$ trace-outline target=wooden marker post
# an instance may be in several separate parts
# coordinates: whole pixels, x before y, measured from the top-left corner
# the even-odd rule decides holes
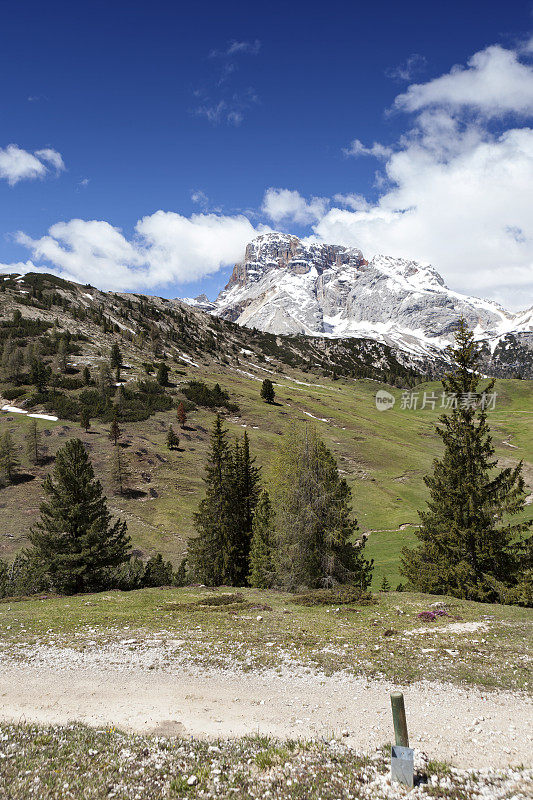
[[[395,744],[391,749],[391,780],[402,784],[411,789],[414,784],[414,750],[409,747],[409,743],[405,710],[404,699],[402,692],[391,692],[391,701],[395,738]]]
[[[409,742],[403,693],[395,691],[391,693],[391,702],[396,745],[404,747],[409,747]]]

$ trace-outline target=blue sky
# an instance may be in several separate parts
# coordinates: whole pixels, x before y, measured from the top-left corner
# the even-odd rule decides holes
[[[515,308],[532,304],[533,245],[532,184],[533,49],[532,2],[354,3],[185,4],[172,2],[19,2],[4,2],[0,9],[0,262],[5,270],[39,268],[111,289],[144,290],[168,296],[216,292],[227,280],[229,265],[238,258],[246,241],[265,226],[363,248],[365,253],[381,252],[433,262],[453,288],[497,299]]]

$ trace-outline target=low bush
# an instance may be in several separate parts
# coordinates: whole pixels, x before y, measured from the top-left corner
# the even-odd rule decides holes
[[[297,604],[306,606],[339,605],[344,605],[356,603],[360,605],[368,605],[377,603],[371,592],[352,586],[340,586],[329,589],[318,589],[297,594],[292,598],[292,602]]]

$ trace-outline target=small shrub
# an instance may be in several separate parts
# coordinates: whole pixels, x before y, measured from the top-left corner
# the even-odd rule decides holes
[[[301,593],[296,595],[292,598],[292,602],[301,605],[309,606],[332,605],[345,605],[355,603],[362,605],[366,605],[373,604],[377,602],[369,591],[363,590],[353,586],[342,586],[329,589],[319,589]]]

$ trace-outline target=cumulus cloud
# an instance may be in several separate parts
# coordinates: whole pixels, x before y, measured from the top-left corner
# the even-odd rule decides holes
[[[529,65],[521,62],[517,51],[506,49],[498,45],[493,45],[473,55],[465,67],[458,65],[454,66],[449,73],[423,84],[414,84],[408,88],[406,92],[396,97],[394,108],[412,112],[433,106],[455,109],[469,109],[477,112],[488,118],[497,117],[510,113],[528,115],[533,114],[533,70]]]
[[[34,239],[19,231],[17,241],[31,251],[33,262],[23,270],[20,264],[2,265],[3,271],[26,271],[35,269],[34,261],[38,271],[49,271],[71,280],[83,283],[89,282],[105,289],[118,290],[146,289],[197,280],[241,259],[246,243],[265,228],[254,228],[246,217],[209,214],[196,214],[188,218],[173,212],[160,211],[139,220],[136,225],[134,235],[129,239],[117,228],[104,221],[75,219],[53,225],[46,236]]]
[[[50,165],[57,172],[64,171],[65,167],[61,154],[50,148],[38,150],[33,153],[27,151],[14,144],[9,144],[5,149],[0,148],[0,179],[5,179],[12,186],[22,180],[31,180],[45,177],[49,172]]]
[[[533,68],[520,60],[520,52],[494,46],[474,55],[465,67],[454,67],[446,76],[412,86],[395,100],[395,109],[416,113],[410,127],[393,148],[367,147],[356,139],[348,149],[351,155],[368,155],[384,160],[379,199],[371,203],[357,195],[335,195],[334,203],[313,226],[314,235],[322,240],[360,247],[368,255],[379,252],[431,262],[440,270],[450,287],[467,293],[491,297],[514,309],[531,305],[533,290],[533,128],[516,122],[533,113]],[[513,113],[513,124],[503,125],[505,112]]]
[[[328,198],[312,197],[308,201],[300,195],[298,191],[278,188],[269,188],[265,193],[262,206],[263,213],[276,224],[286,222],[292,222],[296,224],[306,225],[314,223],[321,219],[325,214],[329,204]]]
[[[390,147],[381,144],[376,142],[370,147],[366,146],[358,139],[354,139],[348,147],[343,150],[344,154],[348,156],[358,157],[362,155],[371,156],[378,158],[385,158],[389,157],[392,151]]]

